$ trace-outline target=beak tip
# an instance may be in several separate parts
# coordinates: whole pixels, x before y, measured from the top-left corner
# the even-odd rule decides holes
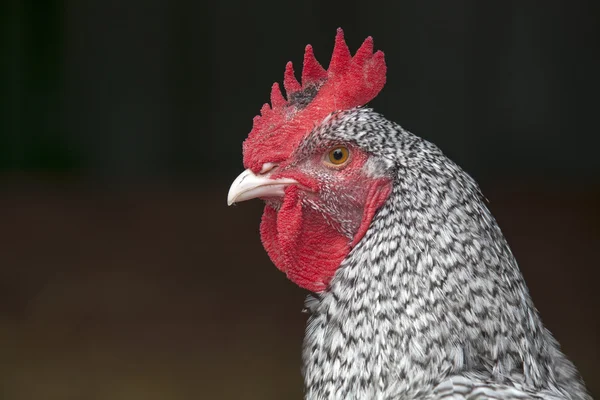
[[[228,193],[227,200],[227,205],[230,206],[234,204],[238,196],[233,194],[230,190],[230,193]]]

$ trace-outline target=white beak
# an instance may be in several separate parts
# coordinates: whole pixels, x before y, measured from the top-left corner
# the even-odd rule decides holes
[[[249,168],[238,176],[231,185],[228,195],[227,201],[228,205],[260,197],[280,197],[284,195],[284,191],[286,187],[292,184],[297,184],[298,182],[292,179],[285,178],[275,179],[271,179],[268,174],[263,174],[255,175]]]

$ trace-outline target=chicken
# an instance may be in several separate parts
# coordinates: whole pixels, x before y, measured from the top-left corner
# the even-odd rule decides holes
[[[303,349],[305,399],[591,399],[575,367],[560,351],[558,343],[542,323],[509,246],[487,207],[474,180],[435,146],[364,106],[385,86],[386,67],[382,51],[373,52],[373,39],[369,37],[352,57],[339,28],[328,71],[316,61],[311,46],[306,46],[301,83],[296,80],[291,62],[287,64],[284,77],[285,100],[276,82],[271,89],[271,104],[265,104],[242,148],[245,171],[233,182],[228,195],[228,204],[259,198],[266,202],[259,233],[271,261],[298,285],[310,291],[305,307],[310,314]]]

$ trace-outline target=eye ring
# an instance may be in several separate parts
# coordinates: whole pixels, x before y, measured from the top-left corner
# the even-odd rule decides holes
[[[348,148],[344,146],[336,146],[327,153],[325,158],[325,162],[331,166],[336,167],[344,166],[343,165],[348,162],[350,156],[350,152]]]

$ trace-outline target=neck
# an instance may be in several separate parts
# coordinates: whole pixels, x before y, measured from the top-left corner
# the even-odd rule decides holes
[[[310,307],[312,312],[307,329],[304,350],[304,370],[307,399],[386,398],[391,395],[410,396],[432,388],[447,376],[473,374],[502,383],[516,376],[524,385],[539,388],[561,379],[552,368],[552,359],[562,356],[538,317],[516,263],[502,234],[480,197],[476,184],[454,164],[446,162],[444,169],[400,168],[393,192],[379,211],[361,242],[349,254],[336,273],[327,292],[322,293]]]

